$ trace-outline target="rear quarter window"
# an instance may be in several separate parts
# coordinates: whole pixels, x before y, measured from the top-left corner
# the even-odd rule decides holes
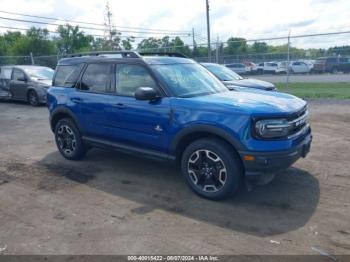
[[[11,79],[12,69],[13,68],[0,68],[0,79]]]
[[[53,81],[53,85],[55,86],[66,87],[70,87],[68,88],[74,87],[78,79],[81,70],[83,66],[83,64],[77,64],[75,65],[61,65],[57,66],[55,76]]]

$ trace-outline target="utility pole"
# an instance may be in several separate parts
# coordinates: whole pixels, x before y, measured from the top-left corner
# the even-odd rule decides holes
[[[291,32],[289,31],[288,37],[287,52],[287,72],[286,87],[288,90],[289,86],[290,70],[290,36]]]
[[[209,0],[206,0],[206,9],[207,25],[207,29],[208,45],[208,62],[211,62],[211,48],[210,31],[210,20],[209,13],[210,9],[209,4]]]
[[[220,47],[219,38],[217,35],[216,49],[216,63],[220,64],[219,63],[219,49]]]
[[[34,53],[30,52],[31,64],[34,65],[35,64],[33,54]]]
[[[195,41],[195,31],[193,27],[192,30],[192,35],[193,45],[193,49],[194,49],[196,44]]]
[[[112,38],[113,34],[112,36],[113,32],[112,34],[113,29],[112,20],[111,22],[112,18],[112,14],[110,10],[109,2],[107,2],[105,9],[105,23],[109,40],[111,42],[112,42]]]

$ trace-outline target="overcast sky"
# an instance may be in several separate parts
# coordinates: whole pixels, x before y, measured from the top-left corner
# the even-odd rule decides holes
[[[224,41],[230,36],[237,36],[252,39],[287,35],[289,30],[294,34],[314,33],[338,31],[350,31],[350,0],[220,0],[211,0],[211,31],[213,40],[219,39]],[[111,11],[113,12],[115,25],[119,26],[191,31],[193,26],[197,35],[197,42],[204,42],[206,35],[205,0],[110,0]],[[102,23],[104,22],[104,8],[107,1],[101,0],[0,0],[0,10],[34,15],[54,17],[65,19]],[[341,45],[350,44],[350,34],[339,36],[316,37],[307,39],[292,40],[292,44],[303,47],[326,47],[334,45]],[[0,19],[0,26],[9,26],[27,28],[30,24],[20,22],[8,21]],[[25,19],[40,20],[35,18],[28,18],[0,13],[0,17],[8,17]],[[141,34],[123,33],[125,35],[141,36]],[[190,43],[191,38],[187,37],[185,42]],[[54,30],[55,26],[48,26],[49,29]],[[98,30],[90,33],[101,34]],[[0,27],[0,31],[6,31]],[[275,44],[282,43],[274,41]]]

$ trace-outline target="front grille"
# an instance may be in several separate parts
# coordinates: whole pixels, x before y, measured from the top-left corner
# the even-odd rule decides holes
[[[309,128],[308,111],[306,107],[304,108],[298,112],[288,117],[289,125],[290,123],[290,129],[288,134],[288,138],[292,138],[297,136],[305,131],[305,130]]]

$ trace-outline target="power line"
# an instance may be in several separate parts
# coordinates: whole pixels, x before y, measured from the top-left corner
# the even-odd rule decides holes
[[[14,21],[19,22],[32,23],[46,25],[48,25],[59,26],[63,24],[58,24],[46,22],[36,21],[20,19],[15,18],[3,17],[0,16],[0,19]],[[141,31],[123,30],[117,30],[120,32],[130,33],[145,34],[152,34],[165,35],[165,33],[159,32],[149,32]],[[82,29],[92,30],[105,31],[105,29],[93,27],[78,26]],[[182,34],[170,33],[166,35],[186,36],[192,36],[189,34]]]
[[[14,15],[24,16],[27,17],[43,19],[54,21],[60,21],[65,22],[78,24],[82,24],[98,26],[106,26],[103,24],[89,22],[77,21],[65,19],[61,19],[52,17],[43,16],[31,15],[20,13],[6,11],[0,10],[0,13],[4,13]],[[130,29],[146,31],[153,31],[162,32],[167,33],[165,32],[174,33],[182,33],[187,34],[190,32],[186,31],[169,30],[159,29],[146,28],[138,27],[134,27],[118,26],[114,26],[117,28],[126,29]]]
[[[140,39],[147,39],[151,37],[141,36],[135,36],[123,35],[118,36],[122,38]],[[0,28],[9,29],[19,30],[28,31],[31,29],[29,28],[24,28],[14,27],[4,26],[0,26]],[[48,30],[45,28],[33,27],[36,29],[38,29],[47,30],[47,32],[54,34],[60,34],[56,31],[54,31]],[[96,34],[91,34],[87,33],[87,35],[97,37],[103,38],[106,36],[102,35]]]

